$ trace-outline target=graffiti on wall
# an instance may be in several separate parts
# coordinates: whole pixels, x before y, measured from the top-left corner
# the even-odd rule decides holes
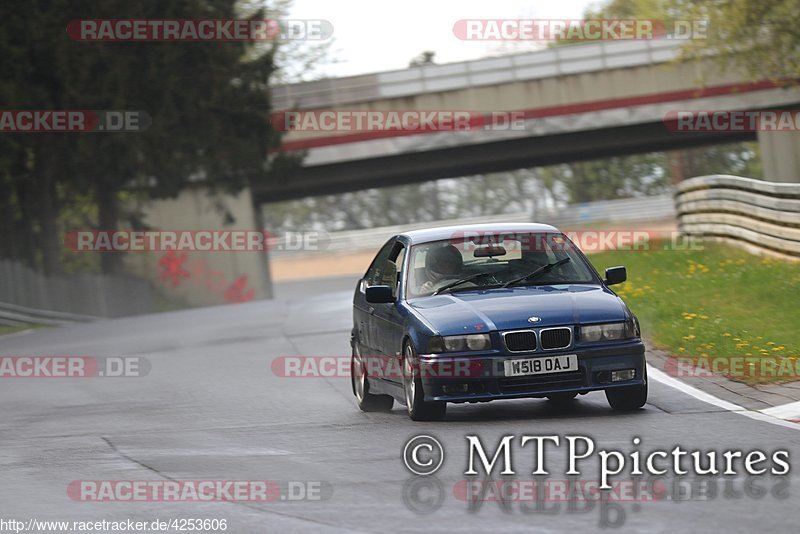
[[[248,302],[255,297],[255,289],[248,286],[248,275],[242,275],[231,281],[227,280],[223,271],[211,268],[205,260],[199,259],[190,260],[186,252],[177,252],[170,250],[161,255],[158,262],[159,278],[167,287],[176,288],[184,284],[188,284],[211,292],[221,297],[225,302],[232,303]]]

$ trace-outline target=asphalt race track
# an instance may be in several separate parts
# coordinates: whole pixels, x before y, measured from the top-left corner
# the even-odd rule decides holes
[[[581,397],[570,407],[560,409],[541,399],[450,406],[446,422],[412,423],[398,402],[391,413],[365,414],[357,410],[348,377],[281,377],[272,372],[271,361],[282,356],[349,356],[350,302],[354,278],[283,284],[276,300],[136,317],[0,337],[0,356],[37,355],[141,356],[151,364],[143,377],[50,378],[0,378],[0,518],[77,521],[195,518],[227,519],[227,532],[473,532],[483,529],[501,532],[576,532],[618,527],[640,532],[790,532],[798,530],[800,483],[796,471],[786,476],[717,476],[705,481],[718,491],[702,491],[695,476],[679,480],[668,474],[660,483],[669,490],[664,498],[581,503],[549,502],[538,508],[527,503],[482,502],[475,510],[454,491],[465,478],[468,450],[465,435],[477,434],[492,451],[502,436],[515,435],[514,462],[519,479],[531,480],[532,448],[518,446],[521,435],[583,435],[593,437],[598,448],[633,450],[632,437],[641,437],[641,451],[682,447],[689,450],[790,450],[792,464],[800,455],[800,426],[770,424],[710,405],[651,379],[650,401],[644,409],[632,414],[613,414],[601,392]],[[266,502],[85,502],[68,493],[71,481],[268,480],[314,492],[314,498],[293,501],[288,493]],[[442,469],[433,477],[412,476],[401,458],[406,441],[421,433],[436,437],[446,450]],[[565,452],[562,447],[548,454],[549,479],[565,480]],[[587,466],[580,479],[597,479],[596,470]]]

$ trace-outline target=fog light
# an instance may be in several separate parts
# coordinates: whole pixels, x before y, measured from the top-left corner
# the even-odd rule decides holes
[[[635,370],[631,369],[627,369],[629,370],[613,371],[611,373],[611,381],[613,382],[631,380],[635,377]]]
[[[443,386],[443,389],[446,394],[451,394],[468,393],[468,384],[452,384]]]

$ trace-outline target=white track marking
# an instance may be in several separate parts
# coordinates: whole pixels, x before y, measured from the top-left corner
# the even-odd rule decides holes
[[[774,417],[785,419],[800,419],[800,401],[760,410],[761,413]]]
[[[760,411],[752,411],[733,403],[726,401],[708,393],[702,391],[673,377],[672,377],[648,364],[647,368],[648,378],[650,378],[689,395],[697,399],[732,412],[735,412],[753,419],[766,422],[800,431],[800,424],[793,423],[782,419],[778,416],[766,412],[773,409],[777,414],[779,408],[792,405],[800,406],[800,403],[793,403]],[[797,414],[796,410],[791,413]]]

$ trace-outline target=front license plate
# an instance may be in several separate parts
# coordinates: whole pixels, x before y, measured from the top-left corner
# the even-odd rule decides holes
[[[571,354],[572,355],[545,356],[529,359],[508,360],[504,361],[504,369],[506,377],[544,374],[561,372],[578,371],[578,362],[577,355]]]

